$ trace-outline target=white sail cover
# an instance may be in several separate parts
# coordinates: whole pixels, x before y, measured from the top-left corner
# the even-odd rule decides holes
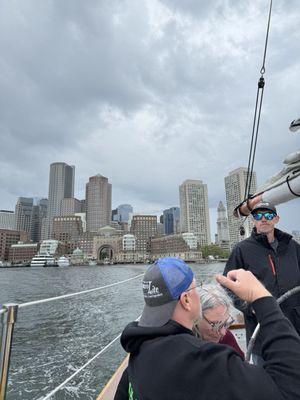
[[[286,202],[300,196],[300,150],[292,153],[287,156],[284,161],[284,166],[281,171],[274,175],[269,179],[260,187],[255,195],[262,194],[262,201],[268,201],[276,205]],[[290,129],[293,133],[300,128],[300,118],[291,122]]]

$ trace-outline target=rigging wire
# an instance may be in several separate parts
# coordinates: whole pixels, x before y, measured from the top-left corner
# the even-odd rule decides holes
[[[244,198],[247,199],[249,198],[250,194],[252,180],[253,170],[255,158],[257,143],[259,128],[261,113],[264,90],[265,84],[264,75],[266,71],[265,67],[267,50],[269,35],[272,7],[273,2],[274,1],[270,0],[269,12],[268,19],[267,30],[266,34],[264,50],[262,66],[260,70],[261,75],[258,82],[253,123],[252,133],[251,140],[248,163],[247,171],[247,175],[245,189]]]
[[[254,114],[250,148],[249,152],[246,181],[244,195],[244,199],[247,203],[248,208],[250,209],[249,204],[249,200],[251,197],[251,188],[253,172],[255,158],[256,152],[259,129],[261,113],[264,91],[265,84],[264,75],[266,71],[265,65],[266,63],[266,58],[269,35],[271,17],[273,1],[271,0],[270,1],[268,19],[264,50],[263,57],[262,66],[260,70],[260,77],[258,81],[258,85],[257,89]],[[242,223],[240,227],[240,233],[243,237],[245,233],[244,225],[246,218],[245,218]]]

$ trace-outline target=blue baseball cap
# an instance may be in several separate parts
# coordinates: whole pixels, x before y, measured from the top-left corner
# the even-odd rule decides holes
[[[143,292],[145,303],[142,315],[138,324],[139,326],[154,327],[160,327],[167,323],[171,318],[177,303],[181,294],[188,289],[194,279],[194,275],[191,269],[183,260],[177,258],[167,257],[156,260],[150,267],[149,267],[144,276],[142,283]]]

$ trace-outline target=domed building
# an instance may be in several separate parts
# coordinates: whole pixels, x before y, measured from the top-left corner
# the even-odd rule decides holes
[[[82,250],[78,247],[73,251],[73,252],[71,256],[71,263],[74,265],[82,265],[84,262],[84,254]]]

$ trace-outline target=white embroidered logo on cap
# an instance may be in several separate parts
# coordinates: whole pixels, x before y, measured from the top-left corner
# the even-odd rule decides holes
[[[150,298],[163,296],[163,293],[160,292],[159,287],[156,286],[152,284],[152,281],[144,281],[142,282],[142,286],[144,293],[144,297],[150,297]]]

